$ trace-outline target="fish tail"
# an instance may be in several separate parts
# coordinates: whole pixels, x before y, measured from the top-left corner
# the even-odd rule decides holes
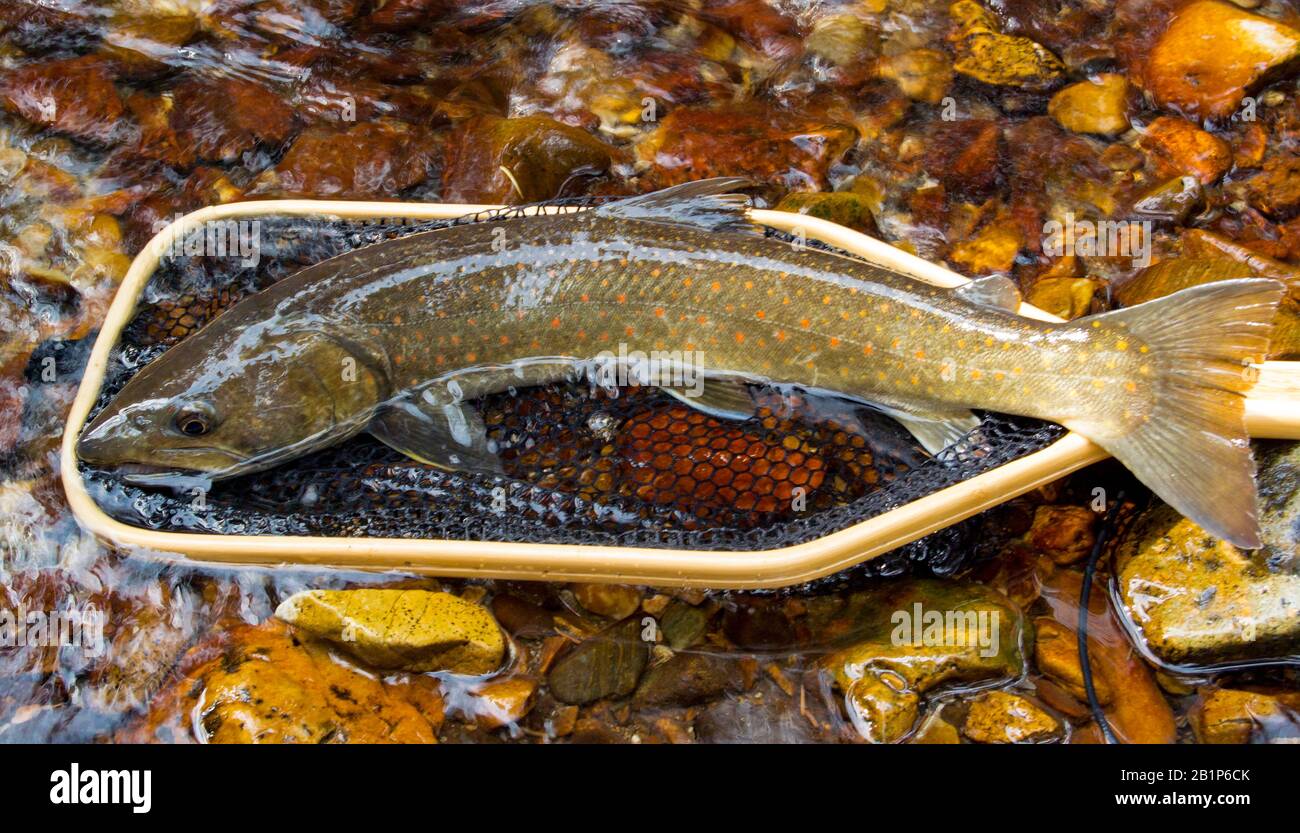
[[[1245,392],[1255,383],[1251,362],[1261,362],[1267,354],[1274,315],[1285,288],[1279,281],[1260,279],[1237,279],[1206,284],[1080,322],[1078,326],[1091,328],[1099,319],[1108,330],[1127,333],[1148,352],[1147,370],[1131,380],[1148,404],[1142,421],[1124,420],[1117,425],[1065,424],[1102,446],[1167,503],[1218,538],[1247,549],[1261,546],[1256,504],[1255,468],[1244,420]]]

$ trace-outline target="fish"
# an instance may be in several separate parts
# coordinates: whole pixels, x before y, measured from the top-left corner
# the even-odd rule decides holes
[[[902,422],[932,454],[964,437],[980,425],[973,408],[1060,423],[1105,448],[1158,496],[1220,539],[1248,548],[1259,547],[1254,461],[1244,425],[1244,395],[1253,382],[1251,364],[1268,353],[1271,321],[1285,287],[1276,280],[1249,278],[1204,283],[1143,304],[1059,324],[1016,315],[1018,292],[1006,277],[980,278],[956,290],[933,286],[854,257],[763,234],[749,219],[743,179],[700,180],[578,211],[502,217],[426,231],[368,246],[316,263],[239,302],[136,373],[86,427],[75,448],[82,462],[120,469],[128,479],[145,484],[183,473],[215,480],[261,471],[365,432],[415,460],[451,470],[502,472],[474,400],[492,393],[569,378],[656,384],[691,407],[734,420],[753,415],[752,385],[785,387],[867,403]]]

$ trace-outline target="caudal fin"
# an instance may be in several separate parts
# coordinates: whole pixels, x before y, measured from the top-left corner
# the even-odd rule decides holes
[[[1164,501],[1215,536],[1245,549],[1260,546],[1253,458],[1244,423],[1244,395],[1254,382],[1250,365],[1267,355],[1273,318],[1285,287],[1275,280],[1241,279],[1206,284],[1099,317],[1108,325],[1124,328],[1149,350],[1151,372],[1134,381],[1150,387],[1155,403],[1149,419],[1117,431],[1095,431],[1088,424],[1068,425],[1104,447]]]

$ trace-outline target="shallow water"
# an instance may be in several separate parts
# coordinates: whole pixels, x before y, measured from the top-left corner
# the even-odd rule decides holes
[[[280,668],[294,668],[322,643],[290,641],[271,613],[298,589],[388,586],[449,590],[487,605],[515,642],[510,668],[488,680],[390,674],[373,708],[408,710],[424,728],[400,739],[651,742],[760,740],[861,741],[864,725],[826,658],[882,638],[870,610],[955,609],[993,589],[1025,620],[1022,673],[971,670],[967,678],[911,680],[923,693],[911,740],[987,739],[976,719],[992,686],[1024,695],[1058,723],[1046,741],[1095,742],[1096,725],[1045,646],[1073,621],[1079,583],[1079,543],[1095,533],[1094,490],[1126,486],[1139,509],[1146,499],[1115,465],[1092,468],[985,515],[934,552],[883,559],[876,567],[784,593],[751,594],[457,581],[302,569],[202,570],[158,553],[123,553],[86,535],[70,516],[57,477],[57,445],[89,342],[131,258],[162,224],[208,203],[283,196],[518,204],[561,197],[634,193],[711,175],[750,176],[759,203],[797,207],[802,194],[840,192],[841,199],[811,209],[967,274],[1010,273],[1034,303],[1070,317],[1107,308],[1141,268],[1140,250],[1053,252],[1048,219],[1141,221],[1154,258],[1232,245],[1285,271],[1300,258],[1300,231],[1284,177],[1300,143],[1294,72],[1283,70],[1251,86],[1251,118],[1201,112],[1162,88],[1145,58],[1183,3],[1128,0],[1067,7],[999,0],[988,5],[1000,33],[1031,39],[1060,59],[1009,85],[975,77],[962,59],[970,9],[916,0],[786,3],[569,3],[318,0],[311,2],[63,2],[54,7],[23,1],[0,8],[0,541],[0,611],[82,623],[59,636],[21,628],[32,644],[0,646],[0,740],[277,739],[276,732],[225,735],[218,720],[190,722],[185,697],[209,686],[217,698],[248,680],[210,665],[268,642]],[[1187,740],[1212,691],[1266,692],[1285,704],[1254,728],[1253,740],[1296,735],[1294,671],[1268,669],[1175,680],[1130,655],[1125,631],[1094,606],[1100,664],[1114,690],[1106,714],[1125,740]],[[673,637],[643,644],[649,667],[693,668],[699,687],[563,703],[551,688],[556,669],[582,645],[637,643],[616,624],[648,618]],[[163,318],[140,321],[141,343],[173,340],[234,300],[311,261],[269,258],[228,285],[214,279],[145,296]],[[1108,73],[1129,82],[1122,127],[1112,132],[1075,132],[1053,96],[1066,85]],[[303,723],[336,726],[324,739],[381,740],[325,693]],[[1300,11],[1293,3],[1265,2],[1254,12],[1296,27]],[[620,668],[634,651],[595,651],[595,663]],[[218,259],[199,253],[192,270],[215,279]],[[271,698],[301,695],[283,680],[264,683]],[[325,677],[302,684],[313,697],[338,680]],[[899,665],[923,667],[927,646],[921,645]],[[269,490],[258,499],[283,509],[286,494]],[[1026,47],[999,40],[1009,61]],[[946,584],[916,584],[937,570]]]

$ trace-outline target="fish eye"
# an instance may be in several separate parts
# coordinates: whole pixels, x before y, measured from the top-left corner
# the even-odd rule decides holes
[[[209,407],[202,403],[190,403],[179,408],[174,419],[175,428],[185,436],[198,437],[205,435],[211,430],[215,422],[214,415]]]

